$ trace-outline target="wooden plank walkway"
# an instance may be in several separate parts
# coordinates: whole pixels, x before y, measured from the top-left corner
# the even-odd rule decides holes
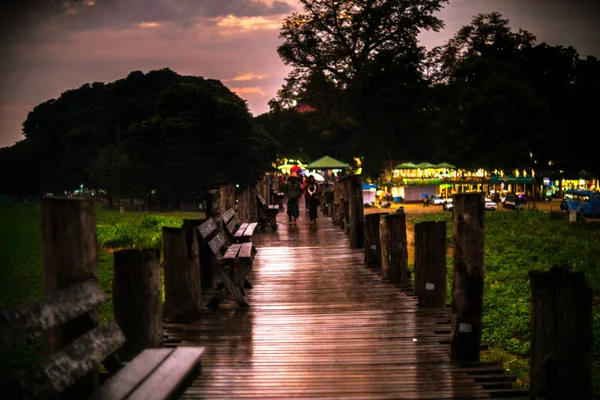
[[[166,323],[165,328],[165,347],[199,345],[207,347],[202,362],[202,375],[182,394],[185,399],[294,398],[411,399],[508,398],[527,398],[527,392],[510,390],[513,377],[507,376],[499,363],[460,364],[451,362],[449,356],[450,310],[418,310],[417,301],[408,288],[398,288],[382,279],[378,271],[367,268],[363,263],[364,251],[351,249],[346,233],[321,215],[316,226],[308,224],[307,214],[302,210],[298,227],[288,227],[285,212],[278,214],[279,231],[256,233],[253,239],[258,251],[252,273],[247,276],[255,288],[246,291],[250,308],[242,311],[232,302],[224,302],[221,309],[207,309],[201,320],[184,323]],[[205,305],[214,292],[208,291],[203,296]]]

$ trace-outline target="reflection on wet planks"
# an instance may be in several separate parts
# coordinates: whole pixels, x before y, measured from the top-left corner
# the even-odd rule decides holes
[[[292,398],[425,399],[488,398],[510,394],[512,377],[505,375],[500,363],[456,364],[449,360],[450,310],[420,310],[410,288],[397,288],[382,279],[379,272],[365,267],[363,249],[350,249],[347,235],[322,216],[315,227],[301,220],[297,227],[287,226],[285,212],[278,215],[279,230],[273,232],[256,233],[252,239],[258,251],[252,271],[248,276],[255,288],[245,291],[251,308],[242,311],[230,300],[217,309],[207,309],[200,321],[165,325],[165,346],[206,345],[201,376],[183,393],[185,399]],[[206,302],[213,294],[210,290],[202,295]]]

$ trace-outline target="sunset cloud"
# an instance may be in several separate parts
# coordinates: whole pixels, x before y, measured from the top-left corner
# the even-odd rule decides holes
[[[271,18],[259,16],[255,17],[236,17],[232,15],[228,15],[227,17],[221,19],[217,24],[220,28],[225,28],[221,33],[229,34],[241,31],[270,30],[276,30],[281,28],[282,23],[280,18]]]
[[[258,94],[262,96],[265,96],[265,94],[261,87],[246,87],[242,88],[230,88],[230,90],[239,95],[246,94]]]
[[[261,80],[267,78],[267,75],[257,74],[251,73],[247,73],[242,75],[234,77],[235,78],[230,79],[230,81],[242,81]]]
[[[138,25],[142,28],[154,28],[159,27],[159,23],[155,22],[143,22]]]

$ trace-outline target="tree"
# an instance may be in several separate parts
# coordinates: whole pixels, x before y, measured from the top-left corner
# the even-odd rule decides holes
[[[423,49],[418,46],[418,33],[423,30],[439,30],[444,24],[433,14],[440,10],[445,0],[368,0],[359,2],[346,0],[300,0],[305,13],[294,13],[285,20],[280,35],[284,42],[277,50],[284,63],[293,67],[286,85],[279,93],[275,105],[292,104],[298,98],[311,98],[320,112],[345,120],[354,120],[360,127],[356,136],[348,144],[352,143],[356,146],[349,150],[354,152],[375,149],[366,158],[365,169],[373,171],[380,163],[381,152],[398,132],[393,130],[396,124],[383,125],[379,123],[402,112],[401,107],[406,108],[407,99],[420,84],[419,61],[424,55]],[[403,71],[402,79],[388,80],[393,72]],[[392,98],[385,88],[392,82]],[[419,108],[418,104],[412,103],[409,108]],[[380,142],[380,146],[372,146],[374,140]]]

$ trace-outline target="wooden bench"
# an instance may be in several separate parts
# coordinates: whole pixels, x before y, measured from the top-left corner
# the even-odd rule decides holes
[[[263,196],[259,192],[257,195],[258,216],[259,220],[259,225],[260,229],[265,229],[266,225],[270,225],[274,230],[277,229],[276,215],[278,214],[279,210],[279,205],[269,205],[265,200]]]
[[[200,235],[213,253],[215,257],[213,265],[217,275],[221,278],[221,282],[216,288],[219,292],[208,302],[207,307],[218,307],[220,303],[229,297],[231,297],[237,302],[240,307],[249,307],[249,305],[244,297],[244,288],[252,288],[252,286],[245,276],[252,270],[252,262],[255,250],[251,242],[237,243],[232,243],[228,248],[225,236],[220,232],[216,224],[212,219],[209,219],[197,228]]]
[[[241,223],[235,214],[235,211],[232,209],[228,209],[221,217],[223,226],[223,230],[224,230],[231,243],[242,243],[249,242],[258,224],[257,222],[251,223]]]
[[[200,360],[204,351],[204,347],[189,347],[173,349],[147,349],[123,367],[114,353],[125,343],[125,336],[115,321],[111,320],[82,335],[52,354],[41,364],[33,367],[11,383],[8,398],[31,399],[85,398],[91,394],[91,399],[113,400],[139,398],[148,399],[168,399],[183,389],[188,378],[194,377],[199,370]],[[83,326],[94,325],[90,312],[106,301],[106,294],[96,282],[90,280],[72,286],[44,299],[10,310],[0,311],[0,355],[29,342],[38,334],[73,320],[81,321]],[[109,369],[113,367],[119,371],[94,392],[94,376],[101,362]]]

